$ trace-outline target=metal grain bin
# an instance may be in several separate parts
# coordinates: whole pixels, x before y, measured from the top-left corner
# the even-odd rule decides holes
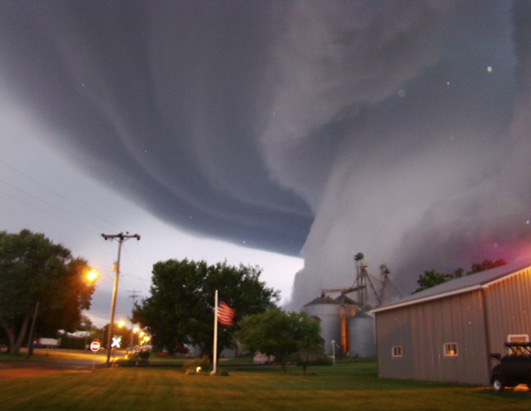
[[[303,309],[309,316],[314,318],[319,321],[321,329],[321,337],[324,341],[324,350],[327,355],[332,355],[332,341],[339,345],[340,339],[340,321],[339,312],[340,304],[333,298],[322,295],[303,306]]]
[[[375,331],[375,321],[373,315],[365,311],[359,311],[356,315],[349,320],[349,332],[350,356],[369,357],[376,357]]]

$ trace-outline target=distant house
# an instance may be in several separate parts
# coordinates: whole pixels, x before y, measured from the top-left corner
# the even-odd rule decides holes
[[[531,333],[531,258],[454,280],[426,290],[373,310],[376,318],[376,336],[378,363],[378,375],[382,377],[488,385],[490,371],[497,361],[490,358],[489,353],[504,353],[504,342],[528,341]]]

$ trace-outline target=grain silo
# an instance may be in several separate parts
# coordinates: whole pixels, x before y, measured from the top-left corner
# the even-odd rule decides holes
[[[332,341],[339,345],[340,339],[340,317],[339,315],[340,303],[334,299],[323,294],[321,296],[304,305],[303,310],[305,312],[312,318],[319,322],[321,329],[321,337],[324,341],[324,349],[326,354],[331,355],[332,353]]]
[[[373,316],[366,311],[358,311],[354,317],[350,318],[348,327],[349,333],[350,356],[369,357],[376,357],[375,330],[375,321]]]
[[[356,314],[358,307],[357,303],[346,295],[342,293],[336,300],[340,305],[339,309],[340,335],[340,341],[341,354],[346,355],[349,351],[350,344],[349,343],[349,320]]]

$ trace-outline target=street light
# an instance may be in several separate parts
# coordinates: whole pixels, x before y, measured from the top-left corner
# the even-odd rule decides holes
[[[28,348],[26,357],[28,358],[33,355],[33,337],[35,326],[36,320],[38,313],[40,301],[37,301],[34,310],[32,321],[30,326],[28,338],[28,342],[27,346]],[[99,274],[93,269],[87,273],[87,279],[91,282],[95,281]]]
[[[99,276],[99,273],[93,269],[87,273],[87,278],[90,282],[94,282]]]
[[[94,282],[98,280],[100,276],[102,276],[106,278],[107,280],[112,281],[113,281],[113,279],[107,275],[99,272],[94,269],[91,269],[86,275],[86,279],[90,282]]]

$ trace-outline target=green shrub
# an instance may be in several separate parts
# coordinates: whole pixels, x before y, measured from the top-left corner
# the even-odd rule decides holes
[[[148,366],[149,362],[148,360],[151,353],[149,350],[140,350],[142,351],[131,352],[128,359],[118,360],[114,363],[120,366],[124,366],[128,367],[133,366]]]
[[[148,360],[150,355],[150,351],[144,350],[142,351],[141,351],[137,354],[141,361],[146,361]]]

